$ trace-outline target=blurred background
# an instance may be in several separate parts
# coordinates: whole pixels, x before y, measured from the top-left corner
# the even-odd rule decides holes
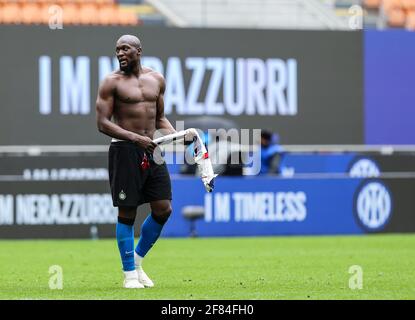
[[[86,0],[0,0],[0,238],[96,238],[114,237],[117,211],[112,206],[108,180],[107,155],[110,139],[97,131],[95,119],[95,102],[99,83],[109,73],[118,68],[115,52],[115,42],[122,34],[133,34],[141,39],[143,50],[142,64],[161,72],[166,80],[165,113],[175,127],[178,120],[182,128],[196,127],[204,132],[216,173],[220,173],[214,193],[206,194],[194,165],[184,163],[185,153],[167,147],[164,151],[173,183],[173,214],[163,231],[164,237],[286,235],[318,235],[415,232],[415,128],[415,89],[415,0]],[[143,205],[136,223],[140,224],[150,209]]]

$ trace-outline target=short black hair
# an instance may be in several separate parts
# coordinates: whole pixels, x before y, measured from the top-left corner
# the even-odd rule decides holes
[[[120,41],[126,42],[127,43],[132,46],[133,46],[138,49],[141,49],[141,42],[138,37],[137,37],[133,35],[130,35],[126,34],[128,35],[123,35],[117,40],[117,44]]]
[[[267,140],[271,140],[272,136],[272,132],[267,130],[261,130],[261,138],[263,138]]]

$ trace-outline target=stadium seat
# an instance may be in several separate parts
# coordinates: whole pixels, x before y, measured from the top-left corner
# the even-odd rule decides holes
[[[62,8],[63,24],[72,25],[84,24],[85,25],[138,25],[138,17],[136,13],[128,10],[121,9],[115,0],[0,0],[0,24],[48,24],[53,16],[53,12],[49,10],[54,4]]]
[[[12,2],[8,3],[4,3],[3,5],[2,12],[2,19],[3,23],[8,24],[20,24],[22,21],[22,14],[21,7],[18,3]]]
[[[138,20],[136,15],[134,12],[122,10],[118,10],[118,24],[127,26],[132,25],[136,25],[138,24]]]
[[[406,26],[405,24],[406,29],[411,31],[415,31],[415,10],[413,10],[408,13],[406,21]]]
[[[81,24],[94,25],[98,24],[99,19],[98,14],[98,8],[96,4],[94,3],[85,3],[80,6],[79,17],[80,15],[80,20]]]
[[[79,4],[80,5],[89,4],[93,4],[99,6],[97,5],[108,4],[116,4],[116,1],[112,0],[60,0],[69,2],[68,1]]]
[[[53,8],[50,3],[43,2],[45,3],[41,4],[41,20],[43,24],[49,24],[50,21],[53,16],[54,13]],[[63,11],[62,14],[63,15]],[[63,16],[61,17],[63,18]]]
[[[401,9],[402,7],[402,0],[383,0],[382,2],[382,6],[381,6],[386,13],[388,13],[392,11],[397,9]]]
[[[96,0],[96,3],[100,5],[104,5],[113,4],[115,3],[114,0]]]
[[[43,22],[42,17],[42,7],[37,3],[27,3],[22,5],[21,13],[22,17],[22,23],[27,24],[40,24]]]
[[[380,0],[364,0],[364,6],[368,9],[379,9],[380,6],[382,1]]]
[[[402,28],[405,26],[406,16],[405,11],[401,9],[392,9],[388,14],[387,21],[389,26],[391,27],[398,28]]]
[[[411,11],[409,10],[414,10],[415,8],[415,0],[402,0],[402,7],[406,10]]]
[[[79,6],[73,3],[68,3],[66,4],[62,4],[63,14],[63,23],[69,25],[78,24],[80,23],[79,10]]]
[[[119,23],[114,21],[118,21],[116,12],[117,10],[115,5],[110,4],[108,5],[101,5],[99,9],[98,10],[98,23],[101,25],[105,25],[116,24]]]

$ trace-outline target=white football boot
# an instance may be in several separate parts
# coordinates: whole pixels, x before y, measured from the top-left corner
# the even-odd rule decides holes
[[[144,271],[142,267],[142,262],[143,258],[142,258],[136,253],[134,253],[135,263],[136,270],[138,275],[138,281],[145,287],[154,287],[154,283],[153,282],[147,275]]]
[[[137,270],[138,277],[138,281],[145,287],[154,287],[154,283],[153,282],[146,274],[142,268],[143,267],[138,267]]]
[[[133,289],[137,289],[144,288],[144,285],[139,281],[138,274],[136,270],[132,270],[134,271],[124,271],[124,279],[123,286],[124,288]]]

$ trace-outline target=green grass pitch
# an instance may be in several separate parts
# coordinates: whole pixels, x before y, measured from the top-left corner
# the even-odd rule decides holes
[[[287,237],[211,238],[189,239],[160,239],[146,258],[144,269],[157,285],[153,288],[134,290],[123,289],[121,265],[115,240],[95,240],[0,241],[0,299],[273,299],[415,299],[415,235],[372,235],[366,236]],[[49,268],[54,264],[63,268],[63,290],[53,290],[49,289]],[[359,265],[362,269],[362,289],[349,289],[349,279],[354,275],[349,273],[349,267]]]

